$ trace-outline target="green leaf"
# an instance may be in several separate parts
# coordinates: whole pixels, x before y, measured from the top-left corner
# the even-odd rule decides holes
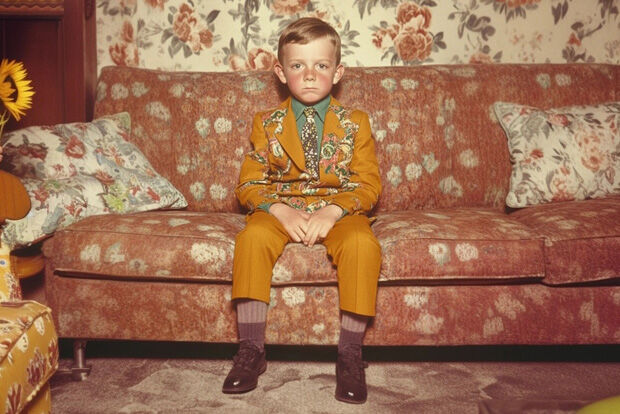
[[[210,12],[206,19],[207,23],[211,23],[212,22],[216,19],[220,12],[220,10],[214,10]]]
[[[164,30],[162,34],[161,43],[162,43],[166,42],[169,38],[173,36],[173,32],[172,29],[168,28],[169,29]]]
[[[364,0],[355,0],[354,4],[355,3],[357,3],[359,13],[361,18],[363,18],[366,5],[366,1]]]
[[[171,57],[175,57],[173,56],[180,51],[183,46],[183,43],[178,39],[179,38],[175,36],[173,37],[172,38],[171,43],[168,49],[169,53]]]

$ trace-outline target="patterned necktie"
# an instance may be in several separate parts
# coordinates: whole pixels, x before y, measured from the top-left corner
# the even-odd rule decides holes
[[[317,142],[317,130],[314,117],[316,110],[312,107],[308,107],[304,109],[304,114],[306,118],[306,121],[302,128],[301,135],[306,164],[306,168],[311,174],[313,178],[318,179],[318,165]]]

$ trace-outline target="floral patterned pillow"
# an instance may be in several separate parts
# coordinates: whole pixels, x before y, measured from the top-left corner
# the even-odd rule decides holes
[[[167,208],[182,208],[188,205],[183,195],[166,179],[156,172],[141,152],[126,139],[130,131],[130,118],[127,112],[100,118],[88,123],[75,123],[46,126],[30,127],[4,134],[2,142],[4,158],[0,167],[20,177],[30,195],[32,206],[27,216],[20,220],[8,220],[2,231],[2,242],[14,247],[29,245],[51,234],[57,229],[89,216],[97,214],[127,213]]]
[[[504,102],[496,102],[494,108],[498,119],[507,136],[509,149],[513,165],[509,191],[506,201],[507,206],[518,208],[550,202],[599,198],[611,194],[620,194],[620,102],[614,102],[588,106],[577,106],[543,110],[534,107]]]

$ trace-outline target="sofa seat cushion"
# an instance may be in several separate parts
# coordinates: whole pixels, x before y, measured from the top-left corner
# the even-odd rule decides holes
[[[58,339],[49,308],[34,301],[0,302],[0,412],[9,412],[18,413],[38,394],[41,389],[45,389],[49,379],[58,367]]]
[[[123,215],[93,216],[58,231],[44,246],[44,254],[51,259],[56,271],[69,276],[142,279],[175,281],[186,280],[230,282],[232,278],[232,267],[235,237],[245,224],[244,216],[236,213],[218,213],[166,211],[158,211]],[[411,211],[380,214],[373,228],[384,251],[380,281],[421,281],[447,282],[466,279],[477,281],[540,278],[544,277],[544,266],[542,240],[533,234],[522,224],[497,211],[490,209],[447,209],[428,211]],[[274,267],[272,285],[315,284],[335,284],[337,280],[336,270],[329,259],[324,246],[316,245],[311,248],[295,243],[289,243]]]
[[[56,232],[55,236],[44,244],[44,255],[52,260],[55,269],[62,272],[86,274],[94,277],[115,278],[130,278],[172,280],[189,280],[198,279],[208,281],[230,280],[235,236],[244,226],[244,216],[236,213],[201,213],[182,211],[154,211],[119,215],[101,215],[89,217]]]
[[[90,217],[56,232],[55,236],[44,244],[44,254],[51,260],[56,271],[69,275],[110,278],[131,278],[176,281],[185,280],[231,282],[235,237],[245,224],[245,216],[237,213],[215,213],[176,211],[156,211],[124,215],[111,215]],[[274,267],[273,284],[306,283],[327,283],[336,281],[336,272],[327,256],[324,246],[316,245],[311,248],[298,244],[289,244]]]
[[[554,284],[579,283],[618,279],[620,278],[620,231],[620,197],[614,196],[609,198],[566,202],[535,206],[517,211],[510,216],[526,225],[545,237],[545,250],[546,270],[545,283]]]
[[[544,274],[543,240],[525,226],[502,212],[492,209],[455,208],[449,209],[426,210],[386,213],[379,216],[373,228],[381,244],[383,257],[382,270],[382,277],[388,280],[450,281],[463,280],[481,281],[514,280],[542,278]]]

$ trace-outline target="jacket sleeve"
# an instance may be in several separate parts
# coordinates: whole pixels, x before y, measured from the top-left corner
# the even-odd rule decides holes
[[[349,182],[344,184],[342,190],[331,198],[331,203],[339,206],[343,209],[345,214],[367,214],[373,209],[377,202],[381,191],[381,184],[378,163],[376,158],[374,140],[372,136],[369,120],[367,114],[361,111],[355,111],[352,117],[352,121],[358,125],[354,140],[353,153],[349,167],[351,174]]]
[[[241,167],[239,182],[235,190],[235,193],[241,204],[250,211],[273,202],[275,195],[271,194],[271,182],[269,178],[268,149],[268,143],[263,124],[262,118],[260,112],[254,116],[252,130],[250,138],[253,148],[245,157],[244,161]]]

